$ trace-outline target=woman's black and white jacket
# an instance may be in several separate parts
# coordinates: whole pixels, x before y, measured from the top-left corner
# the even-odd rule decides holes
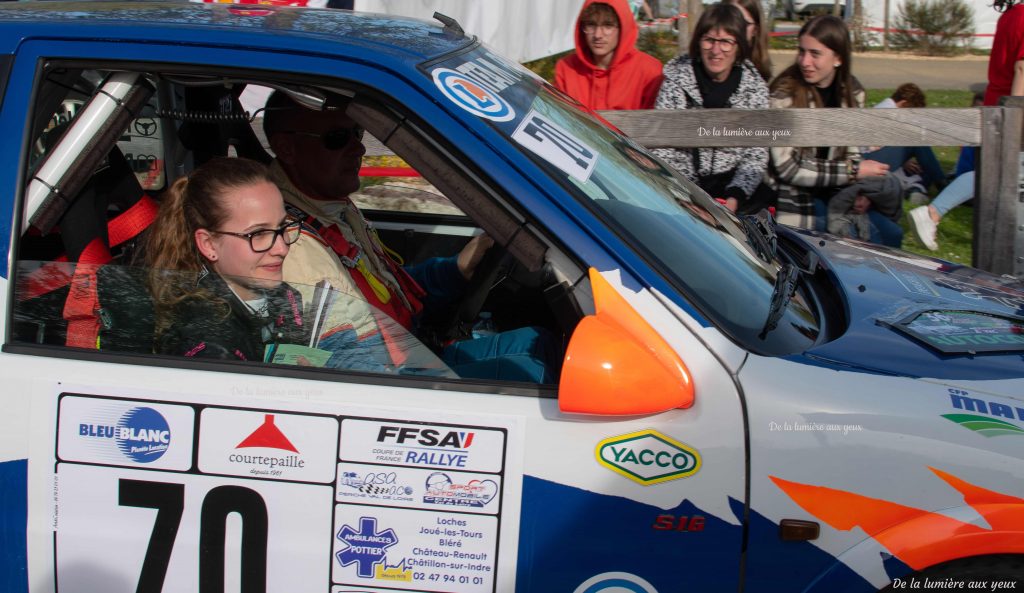
[[[726,195],[713,197],[733,197],[741,200],[748,199],[762,179],[768,162],[768,149],[763,147],[729,147],[723,148],[678,149],[663,148],[652,151],[690,179],[699,184],[702,176],[733,172],[733,177],[726,186]],[[702,109],[704,103],[693,68],[701,67],[699,61],[687,56],[681,56],[665,64],[664,73],[665,78],[655,104],[656,109]],[[767,85],[750,60],[745,60],[737,66],[741,69],[740,82],[728,101],[730,109],[765,109],[769,105]],[[698,164],[694,164],[694,153],[698,158]]]

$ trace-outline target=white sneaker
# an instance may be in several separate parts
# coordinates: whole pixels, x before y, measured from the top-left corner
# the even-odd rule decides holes
[[[931,218],[928,206],[923,206],[909,210],[909,222],[918,240],[930,250],[937,251],[939,247],[936,241],[937,225]]]

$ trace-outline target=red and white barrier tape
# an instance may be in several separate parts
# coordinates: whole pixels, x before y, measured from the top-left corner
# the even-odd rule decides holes
[[[687,13],[680,13],[672,17],[660,18],[649,21],[638,23],[639,29],[661,24],[670,24],[679,19],[683,19],[687,18]]]

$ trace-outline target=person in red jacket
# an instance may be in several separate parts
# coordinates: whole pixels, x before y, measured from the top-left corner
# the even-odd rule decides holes
[[[998,106],[1000,98],[1004,96],[1017,96],[1024,95],[1024,7],[1019,0],[995,0],[992,5],[997,11],[1002,13],[997,24],[990,56],[988,71],[988,85],[984,99],[984,106]]]
[[[639,31],[626,0],[586,0],[577,20],[575,53],[562,58],[555,66],[555,86],[592,110],[653,109],[663,78],[661,63],[653,57],[638,50],[635,46]]]

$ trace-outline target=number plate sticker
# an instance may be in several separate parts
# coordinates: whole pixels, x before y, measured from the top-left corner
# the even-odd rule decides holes
[[[307,411],[240,408],[236,406],[127,397],[59,393],[54,411],[56,432],[49,435],[55,458],[48,472],[48,506],[47,544],[58,590],[112,593],[148,591],[237,591],[306,593],[395,591],[425,593],[439,591],[490,592],[513,586],[521,459],[507,458],[511,423],[484,419],[490,425],[446,423],[382,417],[380,409],[367,416],[338,415],[325,405]]]
[[[57,468],[59,514],[57,518],[56,545],[58,590],[115,593],[133,593],[137,591],[267,591],[322,592],[329,587],[329,568],[325,557],[329,550],[332,487],[326,486],[145,471],[62,463]]]
[[[520,144],[572,177],[584,183],[590,178],[598,159],[598,152],[577,138],[553,121],[545,117],[536,111],[531,111],[523,120],[511,137]]]

